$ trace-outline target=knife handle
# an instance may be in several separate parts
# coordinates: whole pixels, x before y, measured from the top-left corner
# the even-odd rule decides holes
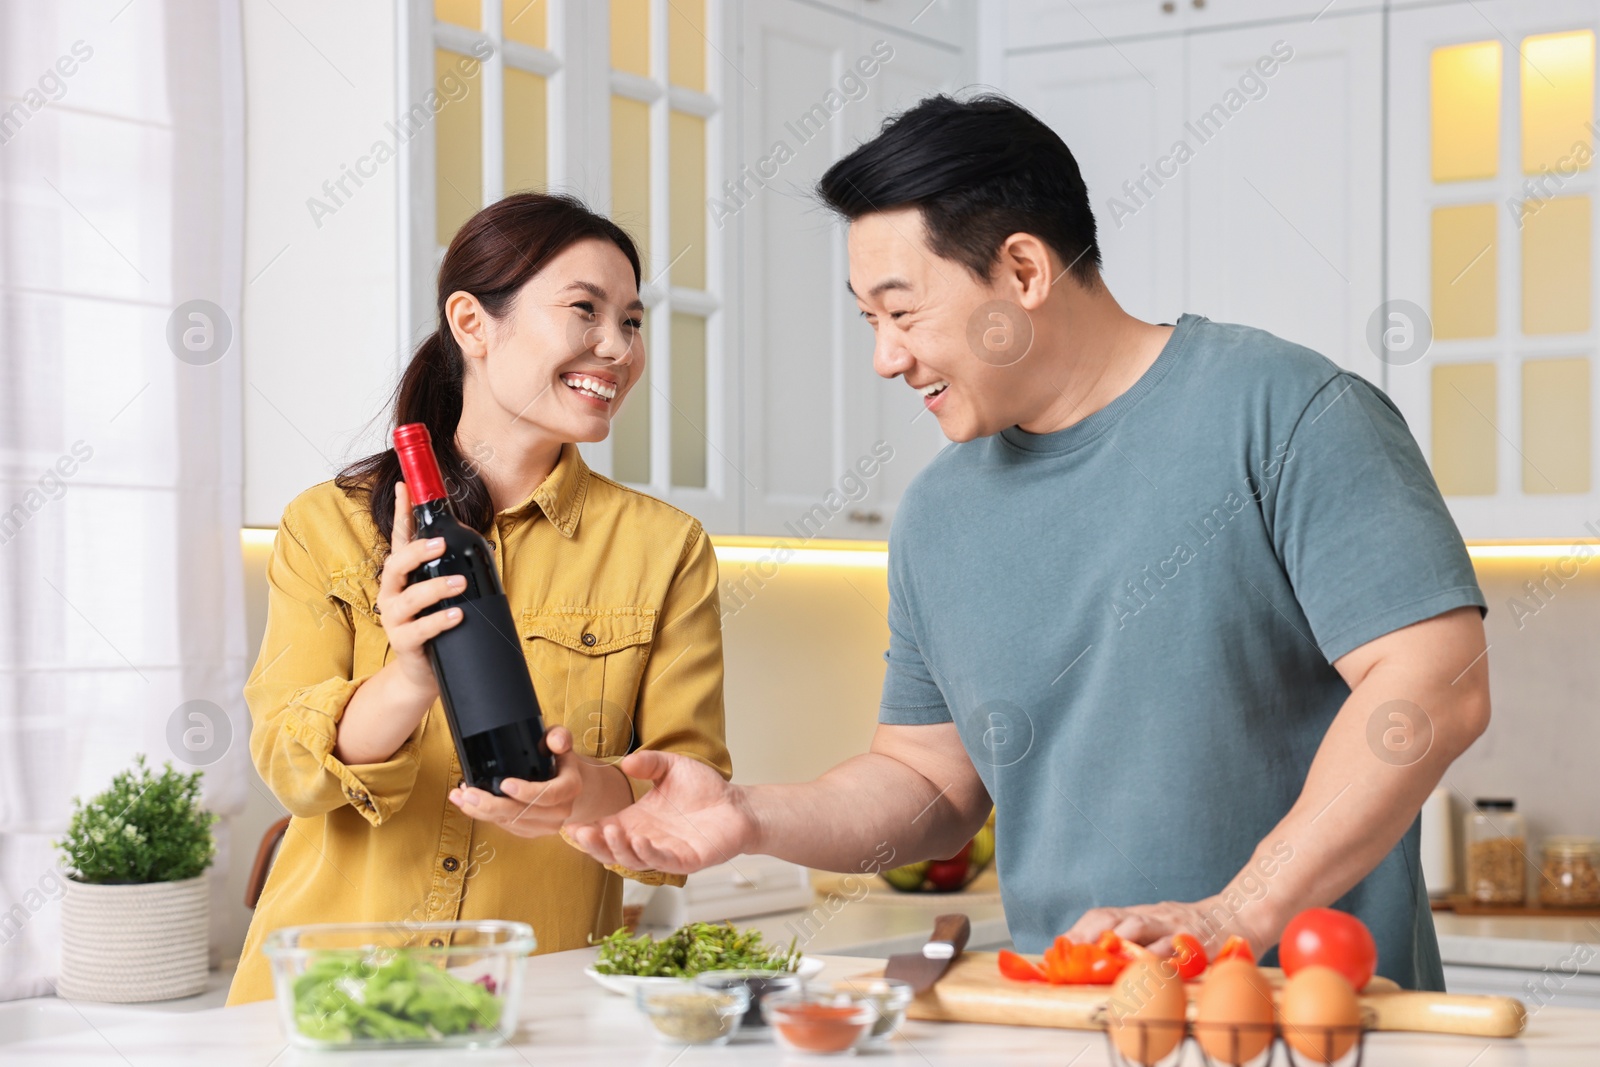
[[[971,926],[969,918],[964,914],[948,914],[937,917],[929,942],[924,946],[923,954],[926,959],[954,959],[960,956],[970,938]]]

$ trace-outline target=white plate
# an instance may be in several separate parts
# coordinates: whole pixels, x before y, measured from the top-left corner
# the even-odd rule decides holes
[[[669,986],[678,984],[685,980],[674,977],[652,977],[602,974],[592,965],[585,969],[585,974],[608,991],[624,996],[633,997],[640,986]],[[812,978],[824,968],[822,960],[803,955],[796,971],[802,979]]]

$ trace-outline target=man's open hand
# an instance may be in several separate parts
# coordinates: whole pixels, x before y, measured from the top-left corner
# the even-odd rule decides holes
[[[602,863],[617,864],[634,869],[686,874],[726,861],[751,848],[756,836],[756,823],[745,804],[743,790],[725,781],[719,773],[698,759],[673,753],[642,750],[628,756],[618,765],[630,777],[654,782],[652,790],[635,803],[613,815],[585,824],[568,826],[565,831],[577,845]]]

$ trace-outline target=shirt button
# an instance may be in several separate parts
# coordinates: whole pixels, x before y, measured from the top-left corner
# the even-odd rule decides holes
[[[430,939],[429,944],[432,947],[443,947],[444,943],[443,939],[437,937]]]
[[[592,633],[584,633],[581,638],[582,643],[587,647],[593,647],[597,642],[596,636]]]
[[[455,872],[459,866],[458,860],[455,857],[452,856],[443,858],[442,865],[447,872]]]

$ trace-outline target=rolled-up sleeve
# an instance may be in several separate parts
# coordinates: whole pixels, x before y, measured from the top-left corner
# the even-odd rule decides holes
[[[348,804],[374,825],[380,825],[402,807],[412,791],[418,771],[420,727],[386,762],[348,766],[333,755],[339,722],[352,695],[369,675],[354,676],[355,627],[348,607],[331,594],[326,562],[319,564],[297,528],[291,504],[278,531],[267,570],[268,590],[267,621],[259,656],[243,691],[252,716],[251,754],[259,774],[291,815],[310,818]]]

